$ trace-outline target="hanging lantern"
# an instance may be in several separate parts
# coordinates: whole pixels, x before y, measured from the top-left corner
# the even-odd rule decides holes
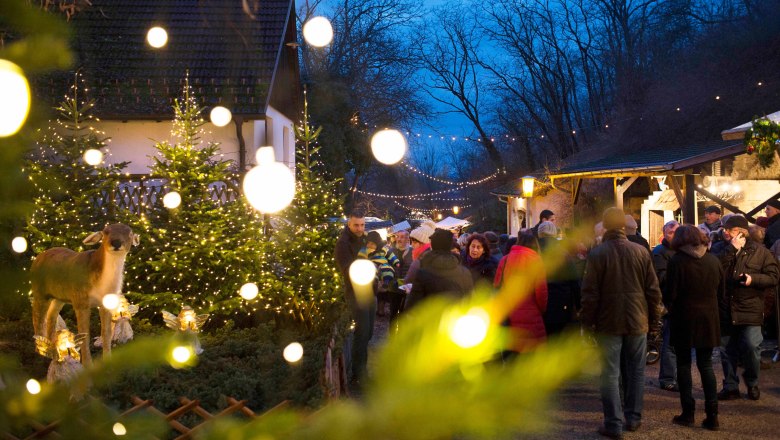
[[[304,25],[302,31],[305,41],[312,46],[317,47],[324,47],[331,43],[333,36],[333,29],[330,22],[327,18],[320,16],[309,19]]]
[[[531,176],[523,176],[522,179],[522,193],[524,198],[528,198],[533,197],[534,190],[535,178]]]
[[[285,165],[275,161],[273,147],[263,147],[258,150],[257,157],[258,165],[250,170],[244,177],[243,190],[248,201],[254,208],[263,213],[273,213],[283,210],[291,203],[295,195],[295,179],[291,170]]]
[[[29,84],[21,68],[15,64],[6,60],[0,59],[0,137],[6,137],[15,134],[23,125],[28,115],[30,107],[30,91]]]
[[[374,134],[371,141],[371,149],[376,159],[380,162],[387,165],[392,165],[398,163],[405,155],[407,148],[407,143],[405,138],[402,133],[397,130],[391,129],[385,129]]]
[[[457,215],[457,213],[458,215],[460,210],[459,206],[454,206],[452,210],[453,214]]]

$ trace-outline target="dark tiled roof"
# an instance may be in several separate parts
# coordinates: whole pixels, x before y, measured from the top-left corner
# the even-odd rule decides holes
[[[686,146],[646,148],[639,151],[627,153],[612,153],[596,159],[566,163],[559,169],[546,175],[552,178],[578,177],[608,177],[622,174],[679,171],[709,162],[733,156],[744,152],[744,147],[741,140],[735,141],[726,141],[719,140],[710,142]],[[519,179],[503,186],[495,189],[490,193],[498,195],[520,196]]]
[[[238,115],[255,116],[263,115],[278,59],[285,48],[288,20],[294,20],[293,0],[266,0],[245,2],[256,6],[251,18],[242,8],[242,2],[237,0],[92,0],[92,6],[74,16],[71,22],[75,36],[73,46],[78,59],[77,64],[91,89],[91,97],[96,99],[96,113],[106,119],[127,119],[144,118],[167,119],[172,117],[172,99],[180,95],[185,73],[189,71],[190,81],[195,93],[206,106],[224,105]],[[73,74],[63,74],[40,79],[36,87],[41,97],[53,103],[58,102],[67,90]],[[168,33],[168,44],[161,49],[153,49],[146,42],[146,33],[152,26],[162,26]]]

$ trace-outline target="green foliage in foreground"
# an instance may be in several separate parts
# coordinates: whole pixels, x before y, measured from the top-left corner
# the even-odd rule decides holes
[[[552,342],[506,366],[492,361],[505,346],[507,335],[494,314],[495,298],[485,294],[478,294],[461,303],[452,304],[442,299],[424,303],[401,319],[399,332],[391,337],[377,355],[372,384],[368,384],[362,400],[344,400],[331,403],[314,413],[297,410],[274,411],[252,422],[230,418],[213,423],[200,437],[219,439],[282,438],[323,439],[391,438],[400,439],[432,439],[465,436],[481,438],[507,437],[518,433],[543,430],[546,411],[553,393],[567,381],[589,371],[598,364],[597,352],[573,335]],[[75,386],[93,382],[95,392],[114,389],[122,375],[129,374],[153,387],[182,386],[187,384],[168,385],[165,376],[158,376],[175,341],[163,338],[150,341],[137,341],[116,351],[109,361],[99,364]],[[31,419],[63,420],[63,431],[78,423],[70,417],[65,388],[48,386],[40,396],[30,396],[21,388],[26,378],[6,380],[10,388],[0,393],[0,425],[11,422],[24,423]],[[461,316],[482,309],[492,316],[485,339],[471,348],[461,348],[450,339],[450,331]],[[251,363],[254,352],[232,341],[239,336],[228,330],[223,333],[219,346],[205,348],[233,354],[233,363]],[[281,388],[289,387],[311,358],[322,358],[320,349],[304,344],[306,359],[300,369],[290,367],[275,378]],[[141,438],[157,430],[146,421],[128,420],[128,438]],[[106,429],[119,419],[115,414],[94,414],[94,435],[110,435]],[[181,372],[191,384],[208,379],[198,374],[198,366]],[[256,375],[268,375],[267,365],[257,365]],[[266,345],[263,349],[279,354],[281,344],[274,347]],[[201,366],[210,363],[208,353],[199,360]],[[91,432],[79,438],[91,438]]]

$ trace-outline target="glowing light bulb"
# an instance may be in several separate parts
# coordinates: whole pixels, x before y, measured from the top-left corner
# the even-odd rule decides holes
[[[21,68],[15,64],[6,60],[0,59],[0,137],[5,137],[13,135],[22,127],[28,115],[31,101],[29,84]]]
[[[356,259],[350,266],[349,271],[349,275],[352,282],[358,285],[363,286],[373,283],[376,275],[376,266],[371,261],[364,259]]]
[[[31,379],[26,382],[26,387],[29,393],[35,395],[41,392],[41,387],[40,383],[36,380],[35,379]]]
[[[182,199],[179,193],[175,191],[168,192],[163,198],[163,206],[169,209],[174,209],[180,206]]]
[[[303,348],[301,344],[297,342],[293,342],[285,347],[283,351],[283,356],[286,361],[290,363],[294,363],[298,362],[302,359],[303,353]]]
[[[149,45],[155,48],[161,48],[167,44],[168,36],[167,32],[164,28],[160,27],[151,27],[147,33],[147,41]]]
[[[176,346],[172,351],[172,358],[177,362],[182,364],[188,361],[192,357],[192,352],[191,348],[184,346]]]
[[[460,210],[459,206],[454,206],[452,210],[454,212],[452,213],[456,215],[458,214]]]
[[[114,434],[118,436],[123,436],[127,434],[127,431],[125,426],[121,423],[118,422],[114,424],[112,429]]]
[[[120,298],[117,294],[109,293],[104,296],[102,301],[103,307],[109,310],[116,310],[119,306],[120,302]]]
[[[481,343],[485,338],[487,334],[489,322],[489,316],[485,310],[479,308],[475,308],[470,310],[467,314],[457,319],[449,332],[450,338],[454,343],[463,348],[471,348]]]
[[[21,253],[25,252],[27,249],[28,245],[27,241],[24,237],[18,236],[13,239],[11,243],[12,248],[14,252]]]
[[[211,110],[210,115],[210,119],[213,124],[218,127],[222,127],[226,125],[231,122],[232,118],[232,114],[230,110],[222,106],[216,106]]]
[[[89,149],[84,152],[83,157],[86,163],[90,165],[95,166],[99,165],[103,160],[103,154],[100,150],[94,149]]]
[[[267,160],[273,157],[273,147],[263,147],[257,152],[258,165],[250,170],[244,177],[243,190],[248,202],[257,210],[264,213],[274,213],[282,210],[290,204],[295,196],[295,179],[291,170],[285,165],[274,160]]]
[[[239,293],[241,297],[247,300],[251,300],[257,297],[259,292],[258,286],[254,283],[249,282],[241,286]]]
[[[405,138],[402,133],[397,130],[387,129],[378,132],[372,136],[371,145],[372,152],[377,160],[382,163],[388,165],[392,165],[400,161],[406,152],[407,148],[407,143]]]
[[[310,19],[304,25],[302,31],[305,41],[309,44],[315,47],[324,47],[331,43],[334,34],[332,26],[329,20],[321,15]]]

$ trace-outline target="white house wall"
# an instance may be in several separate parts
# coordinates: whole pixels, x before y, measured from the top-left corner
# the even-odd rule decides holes
[[[109,144],[110,156],[106,159],[111,163],[130,161],[126,172],[133,174],[148,174],[153,161],[151,157],[156,154],[155,144],[159,141],[178,142],[171,134],[172,121],[130,121],[126,122],[104,121],[96,125],[97,129],[104,131],[111,140]],[[217,127],[207,122],[203,127],[205,132],[200,141],[205,145],[211,142],[218,142],[224,158],[238,162],[239,156],[239,148],[236,133],[235,124],[231,123],[224,127]],[[264,125],[264,121],[248,121],[243,124],[243,134],[246,146],[255,145],[253,124]],[[254,150],[247,154],[247,163],[254,163]]]
[[[153,161],[151,157],[156,154],[155,144],[159,141],[178,142],[171,134],[172,121],[130,121],[126,122],[104,121],[94,125],[97,129],[105,132],[107,137],[111,138],[109,143],[110,153],[106,160],[111,163],[130,162],[125,172],[132,174],[148,174]],[[245,161],[249,167],[256,164],[255,154],[258,148],[265,146],[274,146],[276,159],[295,169],[295,142],[292,120],[269,106],[266,120],[251,120],[243,123],[242,130],[247,152]],[[225,159],[239,162],[239,145],[235,126],[232,122],[224,127],[217,127],[207,122],[203,127],[205,133],[200,139],[204,145],[210,142],[218,142]]]

